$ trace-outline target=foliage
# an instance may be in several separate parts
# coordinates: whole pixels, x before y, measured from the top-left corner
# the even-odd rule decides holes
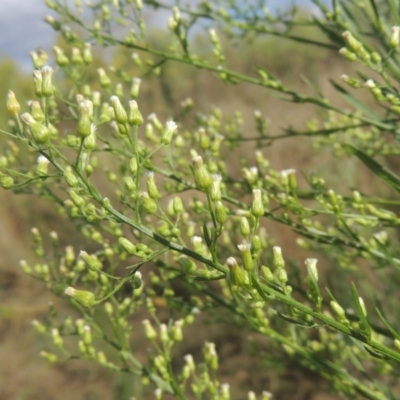
[[[36,100],[29,102],[30,112],[23,112],[13,92],[8,93],[7,108],[14,122],[1,130],[11,141],[0,163],[0,183],[3,188],[47,198],[62,216],[71,220],[88,241],[78,255],[72,245],[63,249],[55,231],[47,241],[35,227],[32,232],[38,262],[33,266],[21,260],[23,272],[44,282],[46,289],[69,302],[74,310],[66,318],[51,307],[47,321],[33,321],[37,330],[51,338],[54,349],[41,354],[52,363],[78,358],[89,359],[109,369],[139,376],[144,387],[150,384],[156,398],[200,398],[224,399],[235,398],[235,383],[224,384],[219,381],[217,347],[209,341],[202,345],[201,358],[188,354],[180,364],[175,355],[194,325],[199,327],[205,317],[214,325],[221,321],[254,334],[255,356],[288,368],[292,360],[322,376],[332,389],[344,396],[393,400],[400,359],[400,335],[396,322],[396,284],[400,262],[396,229],[400,222],[396,212],[400,178],[385,165],[385,156],[396,156],[400,101],[396,85],[399,75],[399,19],[394,0],[368,1],[334,1],[330,5],[314,0],[320,14],[309,16],[292,10],[271,14],[262,2],[201,2],[197,7],[171,7],[156,1],[101,1],[88,6],[94,17],[89,20],[78,0],[75,9],[55,0],[45,1],[58,15],[45,20],[65,38],[65,48],[55,47],[56,77],[44,53],[31,53],[35,69],[33,79]],[[174,118],[162,123],[155,113],[148,115],[146,124],[140,110],[142,89],[152,74],[160,75],[171,62],[213,74],[226,85],[253,85],[295,104],[310,104],[321,112],[319,117],[310,121],[304,131],[288,126],[281,135],[272,134],[267,120],[255,109],[256,134],[244,132],[241,111],[226,116],[219,108],[191,114],[196,107],[191,99],[170,107]],[[359,68],[356,78],[342,75],[343,84],[332,80],[333,86],[350,108],[338,107],[317,89],[313,95],[292,89],[259,64],[252,71],[238,72],[232,68],[219,35],[223,33],[234,40],[269,35],[340,54]],[[388,187],[373,186],[369,192],[361,188],[329,187],[327,179],[314,172],[301,183],[294,169],[275,171],[261,150],[282,138],[313,137],[315,146],[329,146],[336,156],[356,159]],[[265,220],[287,226],[299,236],[298,245],[336,265],[332,276],[325,276],[314,257],[305,259],[306,270],[287,260],[266,230]],[[108,72],[94,60],[91,45],[107,47],[121,46],[133,51],[134,70],[123,60]],[[148,34],[143,13],[149,9],[167,9],[169,33],[159,42]],[[242,163],[241,177],[230,172],[230,159],[239,145],[252,141],[258,149]],[[195,26],[208,27],[212,53],[196,54],[189,38]],[[139,314],[151,349],[145,359],[132,345],[137,329],[131,322]],[[167,103],[174,83],[166,75],[162,91]],[[347,282],[332,279],[345,270]],[[260,398],[270,399],[272,394],[264,390]],[[251,390],[248,399],[257,398]]]

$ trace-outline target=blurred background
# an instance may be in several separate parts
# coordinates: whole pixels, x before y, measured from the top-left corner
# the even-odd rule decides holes
[[[135,394],[133,379],[122,374],[112,374],[90,363],[74,361],[58,365],[49,365],[38,355],[48,344],[31,326],[31,320],[44,318],[50,301],[62,308],[62,302],[50,295],[41,283],[22,275],[18,263],[22,258],[34,264],[35,259],[31,251],[30,228],[36,226],[46,235],[52,230],[57,230],[63,245],[78,244],[81,240],[71,223],[60,219],[50,204],[28,195],[17,195],[0,189],[0,361],[0,400],[95,399],[127,400]],[[270,122],[270,134],[279,134],[286,126],[305,130],[305,123],[317,115],[312,107],[283,102],[264,90],[249,86],[225,86],[210,74],[175,64],[168,64],[159,75],[146,78],[143,82],[139,103],[144,116],[155,111],[162,120],[175,113],[180,103],[188,97],[193,99],[196,112],[208,112],[215,106],[231,116],[238,110],[243,114],[245,135],[254,136],[256,132],[253,113],[257,108]],[[338,105],[342,104],[329,82],[329,77],[338,80],[343,72],[349,73],[349,65],[333,53],[270,37],[262,37],[240,42],[225,42],[226,56],[232,68],[251,75],[256,65],[261,65],[280,79],[289,87],[309,94],[312,90],[305,82],[304,77]],[[41,20],[49,13],[42,0],[0,0],[0,96],[4,106],[0,108],[0,129],[7,130],[7,119],[5,101],[7,90],[14,90],[24,110],[26,102],[33,97],[32,66],[28,52],[40,48],[52,54],[51,47],[55,43],[61,46],[63,41]],[[271,391],[277,399],[306,400],[325,400],[338,398],[326,391],[324,384],[298,365],[286,366],[255,364],[246,338],[240,333],[227,328],[217,331],[204,327],[204,338],[216,342],[221,358],[221,375],[239,387],[236,399],[245,398],[245,392],[251,388]],[[362,182],[365,177],[346,161],[338,163],[326,149],[314,151],[311,140],[303,138],[278,141],[262,150],[275,169],[296,168],[302,175],[318,168],[318,173],[338,188],[343,181],[350,185]],[[304,255],[295,245],[296,235],[280,226],[269,224],[268,228],[275,243],[283,248],[286,256],[302,262]],[[154,41],[162,45],[168,14],[158,12],[147,16]],[[115,48],[111,63],[122,69],[129,69],[131,53]],[[210,52],[206,33],[200,31],[193,40],[199,51]],[[240,146],[238,153],[254,161],[254,144]],[[96,67],[110,65],[101,49],[96,49]],[[8,151],[7,137],[0,134],[1,151]],[[305,15],[313,12],[310,3],[302,2],[301,6]],[[271,2],[271,7],[284,7],[286,2]],[[139,329],[135,340],[139,347],[142,339]],[[240,163],[231,165],[233,171],[239,171]]]

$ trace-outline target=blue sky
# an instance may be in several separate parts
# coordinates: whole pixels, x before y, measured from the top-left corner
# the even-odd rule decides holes
[[[8,56],[14,59],[27,70],[31,68],[29,52],[39,47],[49,51],[54,39],[54,32],[50,26],[43,22],[43,18],[52,12],[45,5],[44,0],[0,0],[0,57]],[[291,4],[290,0],[271,0],[268,4],[281,6],[284,4]],[[307,3],[305,0],[297,0],[297,2],[301,1]],[[69,0],[72,4],[74,0]]]

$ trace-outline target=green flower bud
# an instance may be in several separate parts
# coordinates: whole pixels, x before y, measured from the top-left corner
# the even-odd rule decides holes
[[[101,87],[106,89],[110,87],[111,85],[111,81],[110,79],[105,72],[103,68],[98,68],[97,71],[99,76],[100,82]]]
[[[93,60],[93,58],[91,50],[91,44],[89,43],[85,43],[84,48],[82,53],[82,57],[83,61],[86,65],[89,65]]]
[[[90,151],[94,151],[92,150],[96,149],[96,129],[97,129],[96,125],[92,123],[90,126],[90,134],[84,138],[83,146],[85,150]]]
[[[173,135],[177,128],[177,124],[173,121],[172,120],[168,121],[162,135],[161,142],[164,144],[168,144],[171,142],[172,138]]]
[[[138,168],[138,164],[137,159],[136,157],[132,157],[129,164],[129,169],[132,175],[135,176],[137,174]]]
[[[331,307],[336,314],[339,320],[342,321],[347,321],[344,309],[335,301],[331,301],[330,304]]]
[[[142,287],[143,283],[142,279],[142,275],[140,271],[136,271],[132,276],[131,283],[134,290],[140,289]]]
[[[85,325],[83,329],[82,340],[86,347],[92,344],[92,338],[90,326],[86,325]]]
[[[7,94],[6,106],[8,113],[14,116],[17,116],[20,110],[20,105],[15,96],[15,95],[13,91],[9,90]]]
[[[354,37],[350,31],[346,31],[342,33],[342,36],[346,44],[346,45],[352,52],[357,53],[363,47],[361,43],[356,39]]]
[[[132,242],[127,239],[123,237],[120,237],[118,240],[119,244],[130,254],[133,255],[137,253],[137,251],[136,247]]]
[[[242,243],[244,244],[237,245],[241,253],[242,258],[243,266],[246,271],[250,273],[254,270],[254,263],[252,258],[251,249],[251,244],[246,242]]]
[[[42,90],[42,80],[43,82],[42,74],[40,70],[34,70],[33,73],[34,85],[34,89],[35,95],[39,98],[43,97]]]
[[[72,287],[67,287],[64,292],[67,295],[71,297],[83,306],[88,308],[92,306],[95,302],[95,298],[94,294],[88,291],[77,290]]]
[[[164,128],[162,124],[157,117],[158,116],[154,113],[153,113],[149,115],[148,115],[147,119],[150,120],[157,130],[158,132],[162,133],[164,130]]]
[[[265,278],[268,282],[273,282],[274,280],[274,276],[272,272],[268,267],[262,265],[261,270]]]
[[[42,333],[47,332],[47,330],[46,326],[39,322],[40,321],[34,320],[31,322],[34,327],[37,331],[37,332]]]
[[[141,80],[140,78],[133,78],[132,81],[132,85],[130,90],[130,94],[133,99],[135,99],[138,97],[140,88]]]
[[[128,122],[128,118],[127,114],[118,97],[116,96],[111,96],[110,101],[114,110],[115,115],[115,119],[118,123],[123,125],[127,123]]]
[[[176,215],[181,215],[184,210],[182,199],[180,197],[176,196],[173,200],[173,210]]]
[[[212,179],[210,174],[207,169],[203,163],[203,160],[201,156],[197,156],[193,158],[192,163],[195,182],[198,189],[203,190],[207,190],[211,187],[212,183]]]
[[[288,280],[287,274],[285,269],[281,268],[280,268],[275,271],[275,275],[276,281],[282,285],[285,285]]]
[[[42,80],[42,86],[41,91],[43,96],[46,97],[50,97],[53,95],[54,89],[52,82],[53,69],[49,66],[44,66],[41,68]]]
[[[346,48],[344,47],[339,50],[339,54],[346,58],[347,60],[352,61],[356,61],[357,59],[357,55]]]
[[[148,173],[146,180],[147,191],[151,199],[156,200],[161,197],[161,196],[157,188],[154,178],[154,171],[153,173],[152,171]]]
[[[48,170],[49,160],[45,157],[42,155],[38,157],[37,161],[38,163],[36,171],[37,171],[38,175],[43,176],[41,175],[46,175],[48,174]]]
[[[29,105],[31,109],[31,114],[32,116],[37,122],[42,123],[45,121],[45,116],[42,110],[40,103],[37,101],[31,101],[30,100]]]
[[[226,222],[227,218],[226,208],[225,207],[221,201],[216,201],[215,206],[215,217],[217,222],[221,225],[222,225]]]
[[[398,47],[399,45],[400,27],[398,26],[393,26],[391,29],[391,34],[389,42],[389,47],[392,49],[394,49]]]
[[[59,348],[63,348],[64,342],[60,334],[58,329],[56,328],[52,328],[51,333],[54,345]]]
[[[244,271],[241,269],[237,263],[236,259],[233,257],[229,257],[226,262],[227,265],[229,269],[229,279],[231,283],[232,284],[238,286],[242,286],[246,283],[246,279]]]
[[[196,270],[196,266],[194,262],[191,259],[184,255],[181,255],[178,259],[178,263],[186,273],[190,273],[195,271]]]
[[[0,173],[0,185],[2,188],[7,190],[12,188],[14,185],[14,180],[12,177],[4,175]]]
[[[83,197],[79,195],[77,191],[72,188],[69,190],[69,194],[74,205],[79,208],[83,207],[85,205],[85,201]]]
[[[35,120],[29,113],[25,113],[21,115],[21,119],[29,128],[33,138],[35,142],[39,144],[43,144],[47,142],[50,136],[50,132],[48,128]]]
[[[317,264],[318,260],[314,258],[309,258],[305,260],[306,267],[309,274],[310,275],[316,280],[314,281],[318,281],[318,273]]]
[[[78,119],[78,123],[77,130],[79,135],[83,138],[84,138],[90,135],[91,131],[91,102],[88,101],[90,100],[83,100],[83,101],[79,103],[79,110],[80,114]]]
[[[66,57],[64,53],[58,46],[54,46],[53,49],[56,55],[56,61],[57,65],[61,67],[66,66],[69,62],[68,58]]]
[[[112,120],[114,116],[114,112],[112,108],[113,107],[110,107],[109,103],[106,102],[102,104],[102,106],[99,119],[100,123],[104,124],[105,123],[110,123]]]
[[[21,267],[23,272],[27,275],[31,275],[32,274],[32,270],[31,268],[25,260],[21,260],[19,263]]]
[[[138,108],[137,102],[135,100],[131,100],[130,102],[129,100],[129,110],[128,121],[130,125],[135,126],[139,126],[143,124],[144,120],[142,115]]]
[[[83,64],[83,61],[80,50],[79,48],[73,47],[72,50],[71,59],[72,63],[76,65],[80,65]]]
[[[252,247],[254,251],[255,254],[258,254],[262,248],[262,243],[260,237],[258,235],[254,235],[252,239]]]
[[[258,219],[262,216],[264,215],[264,208],[262,198],[262,193],[260,189],[253,189],[253,201],[252,205],[251,212],[254,217]]]
[[[359,297],[359,302],[362,312],[365,317],[367,317],[367,312],[364,301],[363,301],[362,297]]]
[[[127,190],[132,193],[135,193],[137,188],[136,184],[132,178],[131,176],[127,176],[129,177],[124,177],[124,184]]]
[[[144,324],[145,335],[148,340],[154,340],[157,336],[157,334],[155,330],[152,326],[149,320],[146,319],[142,321],[143,326]]]
[[[204,249],[202,243],[202,238],[199,236],[193,236],[191,239],[191,241],[193,245],[194,250],[198,253],[202,255],[203,255],[204,251]]]
[[[48,362],[53,363],[57,362],[58,361],[58,357],[54,354],[46,352],[47,351],[41,351],[40,354],[43,358],[45,358]]]
[[[273,249],[273,263],[275,267],[275,268],[280,269],[284,268],[285,264],[285,262],[282,255],[282,251],[280,247],[276,246],[274,246]]]
[[[251,231],[249,221],[246,217],[242,216],[240,222],[240,230],[241,234],[243,237],[247,237],[249,236]]]
[[[142,199],[142,201],[143,207],[146,213],[151,214],[155,214],[158,208],[157,203],[151,198],[150,198],[148,193],[146,192],[142,192],[140,195]]]
[[[210,191],[210,196],[213,201],[217,201],[221,200],[221,184],[222,176],[219,174],[213,174],[212,177],[212,183]]]
[[[64,173],[64,177],[68,185],[69,186],[73,188],[77,187],[79,184],[79,182],[77,178],[73,172],[71,167],[69,166],[65,169]]]
[[[83,260],[87,266],[91,271],[95,271],[95,272],[99,271],[102,267],[102,263],[97,259],[97,257],[90,255],[85,251],[80,251],[80,256]]]
[[[175,321],[175,322],[171,328],[171,337],[174,342],[181,342],[183,339],[182,327],[183,325],[183,320],[177,320],[179,321]]]
[[[350,86],[354,88],[359,88],[362,86],[359,80],[354,78],[352,78],[344,74],[342,76],[341,74],[341,79]]]

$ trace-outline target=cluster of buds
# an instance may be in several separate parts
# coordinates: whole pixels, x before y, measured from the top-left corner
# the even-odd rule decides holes
[[[366,51],[361,42],[354,38],[350,31],[345,31],[342,35],[347,47],[341,48],[339,51],[340,54],[346,58],[351,61],[355,61],[358,55],[363,61],[369,61],[370,57],[369,53]]]

